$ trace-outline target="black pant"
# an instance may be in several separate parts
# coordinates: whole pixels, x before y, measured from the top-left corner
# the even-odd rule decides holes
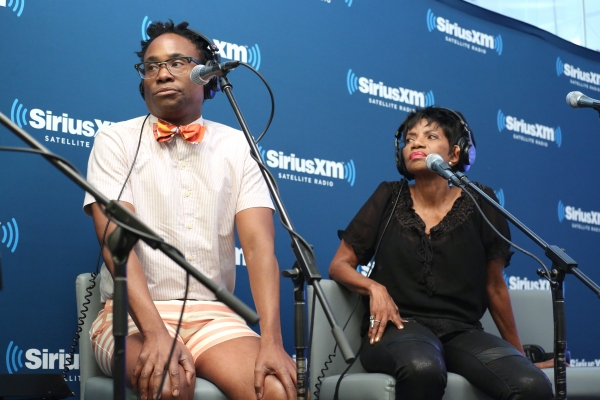
[[[404,323],[404,329],[400,330],[389,324],[380,342],[371,345],[366,342],[361,353],[361,362],[366,371],[384,373],[394,376],[396,380],[396,399],[409,400],[429,400],[442,399],[446,387],[448,371],[461,375],[476,387],[494,399],[512,399],[540,400],[553,398],[551,383],[545,374],[528,360],[509,343],[493,335],[478,330],[474,330],[445,336],[440,339],[427,328],[414,321]]]

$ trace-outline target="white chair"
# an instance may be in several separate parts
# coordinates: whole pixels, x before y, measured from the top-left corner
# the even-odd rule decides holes
[[[553,338],[553,325],[551,293],[547,291],[523,290],[525,291],[510,291],[511,298],[518,330],[523,343],[540,345],[547,351],[552,348]],[[323,374],[321,372],[334,348],[335,342],[318,298],[316,302],[311,356],[309,362],[312,399],[315,399],[315,386],[318,382],[318,377],[322,375],[319,400],[330,400],[334,398],[334,392],[339,376],[347,367],[338,348],[337,354],[328,365]],[[395,381],[392,376],[376,373],[368,373],[363,369],[358,359],[341,382],[338,398],[345,400],[395,400]],[[569,400],[582,399],[600,399],[600,368],[594,367],[576,368],[567,368],[567,392]],[[358,295],[331,280],[322,279],[320,283],[338,323],[343,328],[357,301]],[[473,386],[462,376],[449,372],[444,400],[491,400],[491,398]],[[360,326],[364,310],[360,301],[344,331],[355,353],[360,344]],[[485,330],[500,336],[490,316],[487,312],[482,321]],[[312,286],[308,293],[309,317],[312,304]],[[545,369],[544,372],[553,380],[553,369]]]
[[[88,287],[90,286],[91,274],[86,273],[78,276],[76,282],[77,316],[79,318],[84,307],[87,307],[79,341],[81,400],[108,400],[113,399],[113,379],[104,375],[96,362],[92,349],[89,334],[89,330],[101,307],[99,289],[100,277],[96,277],[96,284],[94,288],[90,290],[89,303],[85,300],[88,293]],[[197,377],[194,395],[194,400],[227,400],[227,398],[215,385],[208,381]],[[137,400],[139,396],[132,390],[127,387],[127,400]]]

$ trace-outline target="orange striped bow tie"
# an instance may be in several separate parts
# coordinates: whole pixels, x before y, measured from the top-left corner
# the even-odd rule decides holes
[[[160,119],[158,119],[158,122],[153,124],[153,131],[155,139],[160,143],[170,141],[175,134],[179,134],[187,141],[193,143],[200,143],[204,137],[205,127],[199,124],[191,124],[184,126],[177,126]]]

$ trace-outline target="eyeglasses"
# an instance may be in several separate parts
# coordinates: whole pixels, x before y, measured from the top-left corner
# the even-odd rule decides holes
[[[188,66],[192,61],[197,64],[201,63],[193,57],[185,56],[168,59],[162,62],[144,62],[133,65],[142,79],[152,79],[156,77],[162,66],[165,66],[171,75],[179,75],[187,72]]]

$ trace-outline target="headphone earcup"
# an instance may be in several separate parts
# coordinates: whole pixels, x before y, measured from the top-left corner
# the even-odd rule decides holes
[[[204,87],[204,99],[206,100],[214,98],[216,94],[216,92],[220,91],[218,77],[214,77],[209,80],[209,81]]]
[[[459,164],[457,168],[460,172],[465,172],[469,170],[470,166],[474,164],[476,157],[476,149],[471,140],[470,139],[470,131],[468,131],[469,138],[464,136],[459,139],[457,144],[460,150],[460,157]]]
[[[408,180],[410,180],[414,179],[414,175],[409,172],[406,167],[403,156],[403,147],[396,146],[396,165],[398,172]]]
[[[403,150],[404,146],[400,146],[400,141],[402,137],[402,133],[404,132],[405,125],[403,122],[398,129],[395,134],[395,156],[396,166],[399,173],[408,180],[414,179],[414,175],[409,172],[406,167],[403,157]]]

